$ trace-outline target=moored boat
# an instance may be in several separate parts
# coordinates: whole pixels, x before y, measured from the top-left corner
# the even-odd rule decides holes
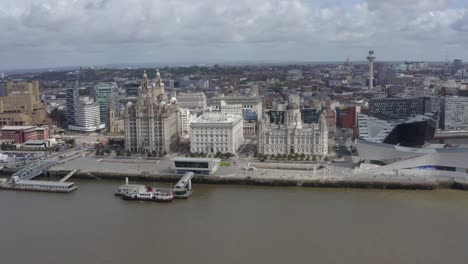
[[[130,190],[126,191],[121,194],[122,199],[127,200],[139,200],[146,201],[167,202],[171,201],[174,199],[174,195],[172,191],[168,190],[160,189],[154,189],[150,187],[145,188],[137,190]]]

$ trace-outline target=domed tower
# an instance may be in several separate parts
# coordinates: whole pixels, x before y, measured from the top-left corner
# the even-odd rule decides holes
[[[144,96],[143,95],[147,96],[149,83],[147,73],[146,75],[146,70],[144,70],[143,77],[143,79],[141,83],[141,89],[140,96]]]
[[[290,95],[289,97],[288,104],[286,108],[286,124],[288,128],[295,128],[299,129],[302,128],[302,124],[300,108],[299,103],[300,105],[300,100],[298,95]]]

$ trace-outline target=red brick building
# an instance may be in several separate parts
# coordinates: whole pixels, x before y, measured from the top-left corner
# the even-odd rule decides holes
[[[22,144],[30,140],[48,140],[50,137],[50,132],[47,127],[27,126],[3,126],[0,130],[0,141],[10,142],[16,144]]]

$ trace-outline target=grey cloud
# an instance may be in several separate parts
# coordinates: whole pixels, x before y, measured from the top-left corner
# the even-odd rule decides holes
[[[346,2],[335,0],[315,3],[308,0],[171,0],[83,0],[79,1],[63,0],[0,0],[0,54],[21,66],[21,60],[13,59],[27,54],[35,62],[24,62],[24,64],[59,63],[66,65],[80,63],[86,58],[90,60],[87,64],[106,64],[108,59],[133,62],[143,59],[152,60],[234,60],[239,58],[254,60],[300,58],[313,60],[327,58],[334,61],[344,52],[342,47],[348,46],[361,52],[370,47],[383,51],[388,50],[387,58],[399,59],[403,56],[394,51],[393,46],[404,45],[409,49],[428,50],[428,60],[435,47],[445,43],[457,44],[461,39],[459,35],[466,31],[466,8],[455,5],[453,1],[435,0],[368,0]],[[1,60],[0,68],[11,67],[11,62]]]

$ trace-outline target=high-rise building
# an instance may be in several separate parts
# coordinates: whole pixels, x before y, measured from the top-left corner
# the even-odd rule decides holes
[[[387,85],[389,81],[391,78],[395,78],[397,73],[393,68],[391,65],[381,64],[380,64],[378,69],[378,73],[377,80],[379,85]]]
[[[441,116],[442,122],[442,127],[447,130],[468,130],[468,97],[445,97],[442,103],[442,112]]]
[[[109,109],[109,105],[112,104],[115,106],[117,105],[118,93],[118,86],[114,83],[99,83],[94,87],[96,96],[95,101],[99,104],[100,114],[100,122],[105,125],[108,124]]]
[[[136,81],[129,81],[124,84],[124,88],[126,92],[126,96],[129,97],[138,97],[138,95],[140,87],[140,83]]]
[[[99,105],[95,102],[94,98],[87,96],[80,96],[77,101],[75,109],[75,124],[67,126],[69,130],[84,132],[91,132],[99,130],[104,128],[105,126],[101,124],[100,117],[100,109]]]
[[[453,62],[453,73],[455,73],[459,70],[463,68],[463,63],[461,59],[455,59]]]
[[[171,144],[177,140],[179,128],[179,106],[176,98],[172,98],[168,100],[162,80],[158,70],[153,84],[151,84],[145,71],[141,85],[141,91],[135,104],[129,101],[126,105],[124,114],[125,132],[125,149],[132,152],[145,153],[152,153],[160,156],[171,152]]]
[[[374,62],[376,58],[373,50],[370,50],[368,55],[367,58],[367,59],[369,63],[369,90],[373,90],[374,74]]]
[[[13,125],[17,126],[30,125],[42,125],[47,123],[47,110],[45,105],[41,102],[39,94],[39,81],[26,82],[18,81],[20,82],[12,81],[8,81],[6,84],[7,97],[0,97],[0,126],[5,125]]]
[[[79,71],[75,72],[73,72],[67,73],[66,78],[66,100],[67,120],[69,125],[74,125],[75,123],[75,109],[78,103],[79,91]]]
[[[8,82],[4,81],[6,80],[0,79],[0,97],[4,97],[7,96],[7,92],[6,83]]]
[[[234,115],[206,114],[197,118],[191,125],[191,153],[230,153],[235,154],[243,143],[243,125],[242,116]]]
[[[277,121],[279,116],[285,122],[270,123],[271,117],[265,113],[259,123],[258,136],[258,153],[268,155],[300,154],[315,155],[328,155],[328,128],[326,122],[324,113],[322,112],[317,123],[309,124],[303,123],[299,103],[299,97],[296,95],[290,95],[288,104],[285,111],[278,110],[273,112],[277,115],[272,119]],[[277,114],[281,112],[283,114]]]

